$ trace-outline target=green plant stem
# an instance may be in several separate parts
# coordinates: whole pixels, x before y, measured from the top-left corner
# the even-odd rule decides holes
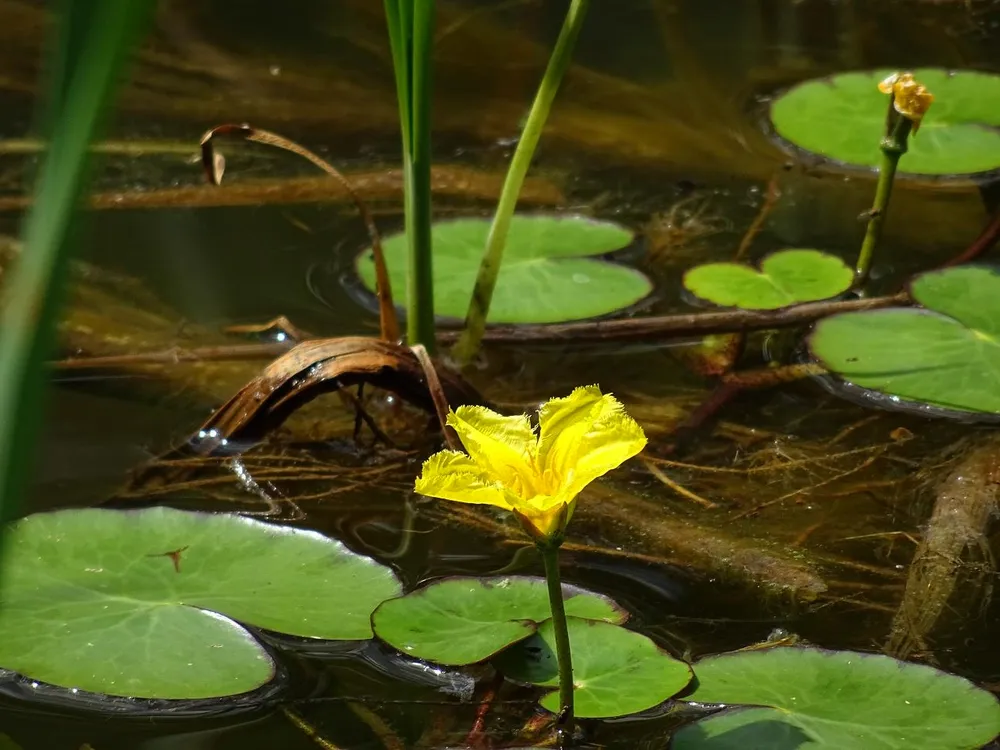
[[[431,129],[432,59],[435,0],[384,0],[395,74],[402,137],[405,227],[409,249],[406,297],[407,303],[407,338],[410,345],[422,344],[432,355],[435,351],[431,223],[432,213],[430,180],[431,172]]]
[[[452,356],[459,365],[466,366],[475,356],[481,343],[494,290],[501,265],[510,223],[516,207],[520,191],[534,155],[553,102],[568,66],[589,5],[589,0],[572,0],[554,49],[537,92],[507,173],[488,238],[467,313],[463,332],[452,351]]]
[[[899,114],[881,144],[882,158],[874,202],[871,210],[865,235],[856,266],[854,283],[856,287],[866,283],[881,236],[884,222],[888,209],[899,159],[907,150],[907,142],[914,123],[908,118]]]
[[[559,729],[563,737],[569,739],[573,737],[574,715],[574,687],[572,661],[567,619],[565,611],[558,559],[559,547],[557,543],[543,542],[538,547],[543,560],[553,624],[558,664],[560,704]]]
[[[33,205],[22,231],[24,249],[5,286],[0,325],[0,521],[15,516],[26,484],[42,414],[46,370],[45,363],[54,347],[55,323],[63,296],[75,210],[86,181],[89,148],[117,82],[125,53],[153,5],[145,0],[70,0],[62,4],[60,50],[55,52],[46,117],[51,135],[48,150],[39,174]]]

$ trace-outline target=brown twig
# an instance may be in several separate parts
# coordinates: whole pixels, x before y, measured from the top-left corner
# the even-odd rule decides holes
[[[126,367],[144,365],[168,365],[186,362],[212,361],[271,360],[288,352],[297,342],[290,340],[285,342],[201,347],[189,349],[176,348],[135,354],[94,357],[73,357],[51,362],[49,366],[58,371],[66,371]]]
[[[283,706],[281,711],[289,721],[301,731],[315,744],[324,750],[341,750],[338,746],[324,739],[315,728],[296,713],[287,707]]]
[[[643,462],[647,470],[657,479],[666,486],[677,494],[700,505],[705,508],[710,509],[718,509],[718,504],[706,499],[687,489],[672,479],[652,462],[648,460],[644,460]]]
[[[395,342],[401,340],[398,318],[392,299],[392,293],[380,235],[368,207],[343,174],[323,159],[304,147],[277,134],[255,128],[247,124],[226,124],[214,128],[205,133],[201,140],[202,162],[208,181],[214,185],[221,185],[225,162],[224,157],[213,148],[214,139],[219,136],[238,136],[245,140],[272,146],[301,156],[338,181],[342,188],[348,193],[364,223],[372,243],[376,275],[376,292],[379,302],[381,338],[386,341]]]
[[[771,178],[768,184],[765,199],[753,221],[748,228],[741,241],[734,258],[738,262],[744,258],[753,242],[758,235],[781,195],[779,184],[779,173],[775,173]]]
[[[483,340],[495,344],[509,344],[528,345],[589,341],[610,342],[633,342],[672,339],[716,333],[732,333],[802,325],[834,314],[909,305],[911,301],[907,293],[901,292],[894,295],[842,301],[823,301],[800,304],[772,311],[734,310],[562,324],[499,326],[487,330]],[[459,335],[458,330],[438,333],[438,340],[443,343],[453,342]]]
[[[489,684],[477,709],[475,721],[463,744],[466,748],[487,748],[487,742],[485,732],[485,724],[486,718],[497,697],[504,680],[503,673],[497,672],[490,684]]]
[[[450,407],[433,362],[424,346],[419,343],[410,347],[422,368],[425,374],[427,387],[432,399],[444,438],[449,448],[453,450],[461,450],[462,446],[457,433],[447,422]]]
[[[1000,210],[997,210],[989,224],[983,230],[977,238],[960,254],[942,264],[941,268],[946,268],[969,262],[990,249],[1000,238]]]

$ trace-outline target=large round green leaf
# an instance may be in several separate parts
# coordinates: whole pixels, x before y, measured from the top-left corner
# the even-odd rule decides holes
[[[573,665],[575,714],[582,718],[603,718],[628,715],[656,706],[684,689],[691,679],[691,670],[688,664],[673,658],[662,651],[647,637],[606,622],[569,617],[568,623]],[[553,626],[551,619],[541,625],[535,635],[499,655],[494,661],[495,666],[506,676],[516,681],[550,687],[558,686],[558,661],[556,657]],[[539,703],[548,710],[558,713],[560,706],[558,691],[547,693]]]
[[[129,511],[95,509],[71,510],[33,515],[12,524],[5,539],[0,597],[0,666],[47,683],[104,694],[146,698],[191,699],[239,694],[260,686],[272,678],[274,666],[266,651],[236,621],[274,631],[305,637],[352,640],[370,637],[369,615],[378,603],[399,593],[399,585],[391,571],[314,532],[267,524],[236,515],[193,513],[166,508]]]
[[[1000,706],[992,695],[963,679],[926,666],[901,662],[886,656],[794,647],[731,653],[704,659],[694,665],[698,688],[685,700],[710,704],[741,704],[758,708],[723,712],[685,728],[675,736],[670,750],[741,750],[757,747],[773,750],[798,750],[802,748],[828,748],[832,750],[971,750],[984,746],[1000,731]]]
[[[764,257],[759,271],[749,266],[736,263],[713,263],[694,267],[684,275],[683,285],[696,296],[717,305],[752,310],[771,310],[795,304],[834,297],[848,289],[853,281],[853,272],[840,258],[810,249],[786,249]]]
[[[843,163],[868,167],[877,166],[881,159],[879,144],[884,133],[889,97],[877,89],[877,83],[895,71],[887,70],[849,72],[800,84],[774,99],[770,113],[775,129],[782,138],[801,148]],[[978,173],[1000,168],[1000,80],[1000,76],[972,71],[949,71],[938,69],[918,69],[913,72],[917,80],[928,88],[935,98],[916,135],[909,140],[909,150],[900,163],[902,172],[937,175]]]
[[[520,576],[490,578],[471,578],[461,577],[442,579],[402,597],[387,601],[378,607],[372,617],[375,634],[382,640],[403,652],[414,657],[445,665],[465,665],[484,661],[508,646],[533,634],[539,623],[551,617],[545,579]],[[579,617],[621,624],[629,614],[607,597],[566,585],[563,589],[566,612]]]
[[[924,308],[892,308],[836,315],[819,322],[809,340],[812,352],[826,367],[853,384],[909,400],[956,410],[1000,413],[1000,274],[997,269],[984,266],[964,266],[922,274],[913,281],[911,294]]]
[[[652,282],[638,270],[591,257],[622,249],[634,239],[632,233],[618,225],[582,217],[533,215],[513,217],[489,315],[489,322],[513,324],[550,323],[602,316],[627,308],[650,294]],[[465,319],[490,226],[487,219],[465,218],[435,223],[432,229],[435,312],[438,316]],[[385,239],[383,246],[393,292],[399,302],[404,299],[408,264],[406,234],[397,234]],[[376,288],[373,255],[369,248],[358,256],[355,267],[363,283],[371,292]]]

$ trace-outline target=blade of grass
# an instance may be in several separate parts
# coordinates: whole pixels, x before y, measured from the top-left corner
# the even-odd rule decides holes
[[[62,4],[57,49],[53,50],[53,66],[49,73],[50,98],[45,110],[50,144],[37,180],[34,203],[22,230],[24,249],[5,286],[0,315],[0,521],[16,516],[29,472],[42,415],[46,375],[45,363],[53,350],[55,322],[61,301],[75,211],[86,181],[89,147],[102,120],[127,52],[153,5],[145,0],[67,0]]]
[[[501,265],[510,223],[516,207],[519,194],[533,158],[552,105],[563,77],[567,69],[589,5],[589,0],[572,0],[555,46],[537,92],[507,173],[488,238],[466,317],[464,331],[450,353],[459,366],[466,366],[475,356],[481,343],[492,298]]]

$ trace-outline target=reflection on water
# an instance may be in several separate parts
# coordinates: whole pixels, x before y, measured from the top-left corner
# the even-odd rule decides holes
[[[282,314],[315,335],[372,334],[377,322],[340,284],[366,237],[353,212],[292,158],[245,147],[228,149],[227,186],[209,191],[191,158],[203,130],[229,120],[275,129],[316,148],[357,178],[387,234],[400,226],[396,110],[381,5],[370,0],[251,2],[172,0],[161,5],[155,33],[141,52],[112,137],[127,144],[147,138],[143,152],[114,147],[103,159],[86,260],[103,269],[140,280],[142,294],[85,274],[65,334],[91,354],[220,344],[222,325],[260,323]],[[696,261],[731,258],[773,183],[781,196],[753,247],[753,256],[784,246],[814,246],[846,256],[856,249],[873,185],[869,175],[844,176],[791,164],[759,127],[765,97],[793,82],[847,68],[930,65],[1000,70],[1000,2],[644,0],[595,4],[545,137],[529,195],[530,205],[587,211],[647,230],[645,268],[659,284],[654,311],[690,310],[679,294],[678,275]],[[634,624],[674,653],[696,655],[747,645],[781,627],[828,647],[875,649],[883,644],[936,483],[951,470],[970,428],[863,410],[807,384],[745,395],[722,414],[723,421],[687,455],[658,457],[671,487],[638,465],[582,500],[564,573],[569,581],[612,594],[634,612]],[[247,453],[241,467],[305,514],[297,520],[393,565],[408,586],[455,572],[538,574],[540,563],[511,529],[490,516],[460,517],[436,503],[407,515],[400,503],[423,453],[403,448],[388,462],[344,441],[353,419],[331,398],[285,428],[294,443],[333,438],[321,448],[267,446]],[[185,436],[262,364],[222,361],[75,376],[57,389],[32,507],[159,500],[266,511],[223,462],[201,467],[198,487],[125,488],[125,472]],[[441,216],[487,212],[565,8],[556,0],[452,0],[439,3],[436,128],[437,208]],[[469,688],[460,677],[414,671],[404,680],[374,645],[365,654],[317,653],[279,641],[300,711],[317,728],[353,748],[382,747],[374,714],[409,748],[458,745],[475,719],[475,703],[459,707],[452,694]],[[477,384],[497,402],[517,410],[586,381],[621,395],[655,442],[705,393],[705,383],[681,368],[666,347],[598,348],[588,345],[557,351],[491,350]],[[25,748],[214,748],[309,747],[309,741],[271,706],[247,717],[145,722],[80,717],[73,711],[9,700],[0,709],[4,728]],[[977,190],[904,181],[897,192],[877,273],[888,289],[905,274],[955,254],[976,235],[985,215]],[[0,1],[0,133],[10,139],[28,135],[43,18],[41,2]],[[1000,656],[985,633],[993,613],[949,633],[937,655],[950,668],[988,681],[1000,673]],[[16,234],[21,195],[37,158],[30,142],[0,143],[0,234]],[[663,747],[670,719],[597,728],[593,739],[617,747]],[[495,726],[516,730],[532,692],[513,688],[496,709]],[[382,404],[380,418],[396,419],[395,405]]]

